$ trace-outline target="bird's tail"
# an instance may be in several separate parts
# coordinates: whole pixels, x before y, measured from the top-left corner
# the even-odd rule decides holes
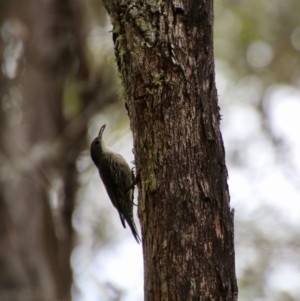
[[[130,221],[132,222],[128,223],[131,229],[132,233],[134,237],[138,244],[139,242],[140,244],[141,240],[139,236],[138,232],[136,228],[136,226],[134,222],[135,221]]]
[[[132,215],[130,216],[129,216],[126,211],[126,215],[124,215],[124,217],[131,230],[134,237],[138,244],[139,243],[141,242],[141,240],[138,233],[134,220]]]

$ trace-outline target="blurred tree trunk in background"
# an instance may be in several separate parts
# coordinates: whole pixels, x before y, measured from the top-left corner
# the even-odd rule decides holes
[[[81,8],[78,1],[59,1],[54,0],[44,1],[2,0],[0,4],[0,25],[2,36],[0,42],[0,61],[2,68],[0,79],[1,106],[0,111],[0,168],[0,300],[14,301],[23,300],[70,300],[72,277],[70,258],[73,243],[72,214],[77,186],[77,177],[76,160],[85,143],[87,122],[91,116],[97,112],[95,105],[89,106],[102,85],[96,83],[81,91],[80,111],[85,113],[76,118],[69,120],[63,114],[63,90],[67,77],[72,76],[84,81],[89,75],[83,53],[80,29],[81,23]],[[104,100],[111,99],[116,95],[108,95]]]
[[[74,198],[67,189],[67,184],[62,177],[70,167],[76,176],[75,166],[68,166],[69,157],[63,152],[58,157],[51,151],[55,141],[66,125],[62,112],[62,94],[65,74],[68,70],[71,58],[68,52],[68,45],[62,44],[62,35],[67,34],[67,29],[63,33],[58,26],[62,23],[61,17],[67,23],[69,17],[57,1],[12,1],[7,11],[6,19],[2,19],[3,30],[7,36],[7,43],[14,39],[10,47],[18,46],[25,50],[23,71],[16,75],[7,61],[6,66],[6,75],[11,78],[17,76],[8,89],[2,99],[3,105],[1,135],[1,163],[3,170],[1,182],[1,238],[1,251],[0,286],[3,300],[69,300],[72,277],[70,261],[72,238],[71,216]],[[72,175],[68,180],[75,182]]]
[[[153,2],[110,1],[103,1],[109,13],[114,27],[113,35],[118,66],[122,77],[134,140],[139,191],[139,210],[142,228],[145,272],[145,300],[237,300],[237,287],[235,274],[233,228],[233,215],[230,211],[224,148],[219,127],[220,118],[214,74],[213,39],[213,1],[200,1],[191,0],[180,2],[173,1]]]

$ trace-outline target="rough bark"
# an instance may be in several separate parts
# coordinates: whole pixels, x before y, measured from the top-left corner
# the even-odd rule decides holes
[[[219,126],[220,116],[215,84],[213,46],[213,2],[192,0],[180,1],[135,1],[103,0],[114,27],[113,34],[117,62],[124,86],[124,93],[134,139],[134,144],[139,193],[139,214],[142,228],[145,275],[145,301],[169,300],[237,300],[237,290],[234,257],[233,214],[230,210],[224,147]]]

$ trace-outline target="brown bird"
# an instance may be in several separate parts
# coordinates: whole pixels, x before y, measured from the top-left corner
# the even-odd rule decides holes
[[[98,169],[100,176],[112,203],[118,211],[123,227],[126,228],[125,221],[126,221],[130,228],[135,239],[138,243],[141,241],[137,231],[133,216],[133,196],[134,188],[132,174],[128,164],[120,154],[116,153],[107,147],[102,137],[106,125],[104,124],[100,129],[98,136],[92,142],[90,150],[92,160]]]

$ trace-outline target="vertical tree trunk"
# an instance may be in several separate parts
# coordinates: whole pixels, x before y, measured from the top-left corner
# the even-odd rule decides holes
[[[62,137],[67,124],[63,112],[62,96],[65,78],[68,73],[75,55],[80,56],[78,49],[73,50],[68,42],[72,34],[74,44],[77,40],[75,23],[71,6],[68,1],[5,0],[0,3],[0,8],[5,8],[5,14],[0,9],[0,25],[4,39],[0,41],[0,60],[2,68],[0,78],[0,99],[1,103],[0,114],[0,135],[1,139],[0,152],[0,164],[1,168],[0,185],[0,300],[71,300],[72,273],[70,259],[73,243],[72,215],[77,185],[76,159],[82,149],[85,136],[85,125],[81,132],[75,131],[68,138]],[[6,71],[11,67],[16,44],[24,50],[20,58],[19,70],[13,75]]]
[[[113,34],[118,67],[122,77],[134,140],[139,193],[139,212],[142,228],[145,274],[145,301],[168,300],[237,300],[237,291],[234,258],[233,215],[230,211],[224,149],[219,126],[220,117],[215,84],[213,48],[213,2],[192,0],[180,1],[145,1],[139,2],[102,0],[110,15],[114,27]]]

